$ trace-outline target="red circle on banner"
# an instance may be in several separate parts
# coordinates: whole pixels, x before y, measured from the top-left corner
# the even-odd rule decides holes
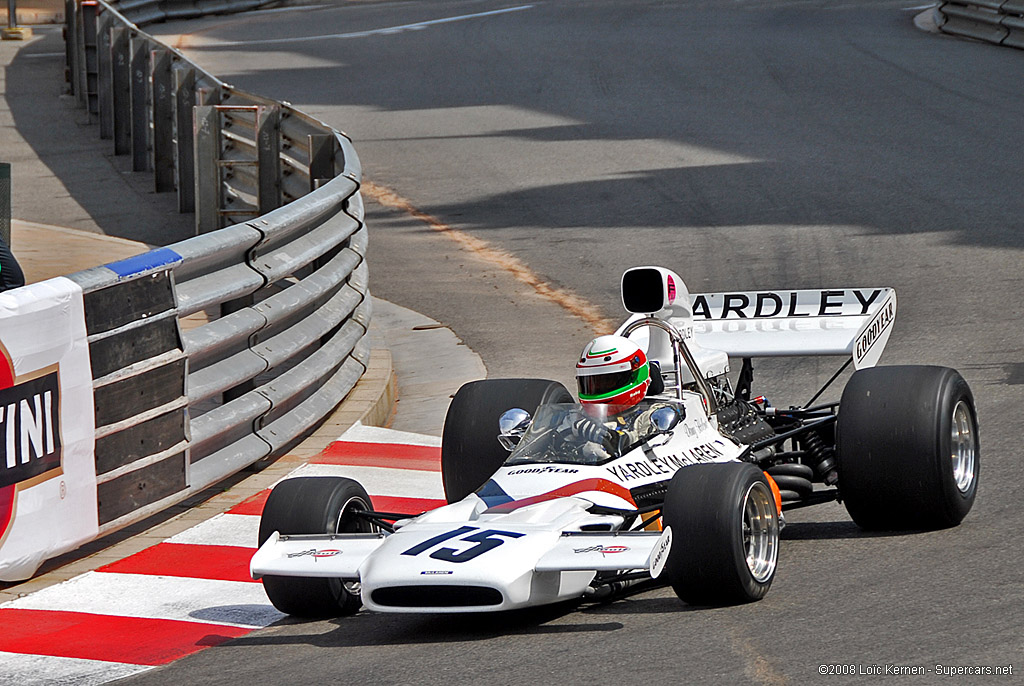
[[[2,543],[13,518],[16,485],[13,484],[0,488],[0,543]],[[15,373],[12,360],[6,348],[0,343],[0,390],[13,387],[15,378]]]
[[[15,374],[14,369],[13,362],[5,346],[0,341],[0,390],[8,388],[14,385]]]

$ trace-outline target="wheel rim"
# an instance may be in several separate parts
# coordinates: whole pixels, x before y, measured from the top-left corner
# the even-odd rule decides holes
[[[340,509],[333,527],[333,533],[353,533],[353,526],[345,526],[345,515],[352,510],[371,510],[370,505],[362,498],[355,495],[346,500]],[[361,595],[361,583],[357,581],[351,581],[336,579],[327,579],[333,590],[340,606],[346,605],[345,594],[358,599]],[[374,530],[371,525],[366,530]],[[355,531],[362,527],[356,525]]]
[[[779,525],[774,499],[768,487],[760,482],[756,482],[748,488],[743,501],[743,541],[745,550],[747,567],[754,579],[759,583],[764,583],[773,576],[777,562]]]
[[[335,522],[332,533],[352,533],[359,530],[358,528],[353,531],[350,527],[345,527],[344,522],[346,514],[352,510],[360,510],[367,511],[372,510],[370,506],[363,498],[356,496],[351,496],[343,505],[339,511],[337,520]],[[373,527],[368,527],[365,531],[372,531]]]
[[[960,400],[953,410],[951,426],[951,454],[953,478],[957,488],[961,493],[966,494],[973,486],[976,474],[976,434],[973,417],[968,405],[964,400]]]

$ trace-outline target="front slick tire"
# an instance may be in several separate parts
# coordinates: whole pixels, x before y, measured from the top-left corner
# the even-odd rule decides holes
[[[276,531],[283,535],[347,533],[371,532],[373,528],[365,519],[350,514],[355,510],[371,510],[371,500],[359,483],[351,479],[336,477],[298,477],[282,480],[272,491],[265,505],[260,522],[258,542],[260,546]],[[307,618],[324,618],[355,614],[362,605],[361,596],[340,579],[274,576],[262,576],[263,586],[274,607],[287,614]]]
[[[672,527],[673,541],[663,574],[679,598],[692,605],[729,605],[759,600],[767,593],[773,580],[777,564],[779,541],[779,517],[771,487],[762,471],[750,463],[693,464],[678,470],[669,485],[664,508],[664,525]]]
[[[855,371],[844,391],[840,403],[837,434],[838,486],[846,508],[856,524],[866,530],[923,530],[947,528],[959,524],[974,504],[980,470],[980,447],[977,429],[977,416],[973,396],[965,380],[953,369],[935,366],[886,366]]]

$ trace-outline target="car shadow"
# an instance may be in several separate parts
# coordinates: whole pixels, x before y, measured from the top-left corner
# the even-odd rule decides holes
[[[362,611],[353,616],[333,619],[321,622],[290,618],[283,619],[267,629],[222,644],[221,648],[261,646],[306,645],[316,647],[348,647],[447,643],[481,641],[504,636],[585,633],[604,633],[622,629],[624,624],[614,621],[561,621],[580,607],[579,600],[545,607],[494,613],[464,614],[390,614]]]
[[[853,521],[836,521],[832,522],[814,522],[788,523],[780,533],[780,540],[829,540],[871,538],[883,538],[907,535],[915,532],[901,531],[868,531],[860,528]]]

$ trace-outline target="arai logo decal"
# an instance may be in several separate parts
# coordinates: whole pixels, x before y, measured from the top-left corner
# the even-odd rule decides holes
[[[629,546],[619,545],[614,545],[606,546],[601,544],[584,548],[574,549],[574,553],[578,554],[582,554],[594,552],[598,552],[602,554],[602,556],[609,554],[616,554],[625,552],[629,550]]]
[[[293,558],[309,556],[315,559],[313,560],[324,558],[332,557],[342,553],[342,551],[337,549],[308,549],[306,550],[294,553],[288,553],[287,558]]]

